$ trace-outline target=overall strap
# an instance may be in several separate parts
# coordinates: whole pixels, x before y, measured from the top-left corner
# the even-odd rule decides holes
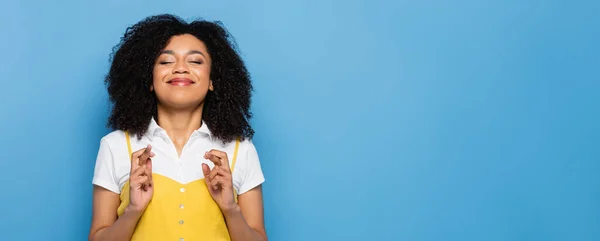
[[[125,133],[127,142],[129,157],[127,158],[131,159],[132,155],[132,149],[131,145],[129,132],[126,131]]]
[[[233,156],[232,163],[231,172],[233,176],[233,173],[236,162],[237,159],[239,146],[240,142],[240,138],[238,137],[236,140],[236,142]],[[235,188],[233,188],[234,198],[234,199],[237,204],[238,200],[238,196],[237,192]]]
[[[239,136],[236,140],[236,142],[233,156],[231,169],[231,173],[233,173],[235,166],[238,154],[238,152],[240,141],[240,140]]]

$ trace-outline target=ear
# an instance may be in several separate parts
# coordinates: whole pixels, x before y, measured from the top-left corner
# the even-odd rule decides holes
[[[150,91],[152,92],[154,89],[153,85],[150,86]]]
[[[212,91],[214,90],[213,84],[211,83],[213,83],[211,79],[209,82],[209,90]]]

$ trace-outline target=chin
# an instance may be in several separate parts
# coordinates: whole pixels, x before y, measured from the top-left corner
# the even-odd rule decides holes
[[[182,109],[180,110],[187,109],[193,109],[197,108],[202,105],[203,100],[201,99],[182,99],[176,98],[178,99],[170,99],[162,101],[160,101],[162,106],[163,107],[169,109]]]

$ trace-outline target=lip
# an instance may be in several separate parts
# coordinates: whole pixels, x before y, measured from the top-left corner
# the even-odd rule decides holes
[[[194,84],[195,82],[190,79],[186,78],[174,78],[166,82],[168,83],[168,84],[176,86],[188,86]]]

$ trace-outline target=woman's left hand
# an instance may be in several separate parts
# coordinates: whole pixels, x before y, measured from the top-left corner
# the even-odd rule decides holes
[[[215,164],[211,171],[207,164],[203,163],[202,168],[209,193],[218,205],[222,212],[229,212],[235,209],[237,204],[235,203],[231,171],[228,158],[226,153],[215,149],[205,153],[204,158],[205,158],[211,161]]]

